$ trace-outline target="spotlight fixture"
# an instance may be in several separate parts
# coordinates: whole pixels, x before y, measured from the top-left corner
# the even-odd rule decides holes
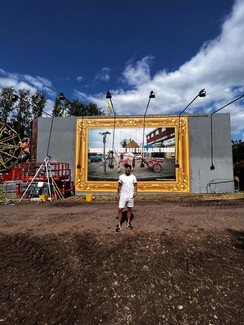
[[[62,93],[60,93],[58,97],[59,100],[62,101],[66,99],[65,95]]]

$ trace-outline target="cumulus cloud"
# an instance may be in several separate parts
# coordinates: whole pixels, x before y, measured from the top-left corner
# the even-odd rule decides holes
[[[129,62],[124,71],[122,74],[124,78],[124,81],[128,83],[129,85],[137,87],[141,85],[147,84],[150,80],[150,66],[153,60],[153,56],[147,56],[142,59],[134,64]]]
[[[214,111],[244,93],[244,66],[243,62],[244,54],[244,44],[243,40],[244,30],[244,1],[237,0],[234,5],[232,11],[222,24],[221,33],[217,38],[204,43],[197,54],[175,71],[166,72],[162,63],[162,70],[153,75],[151,73],[151,67],[153,63],[153,57],[149,55],[134,63],[129,61],[122,74],[123,81],[131,88],[127,91],[117,89],[111,90],[116,113],[125,115],[130,114],[143,114],[148,98],[149,93],[152,89],[156,94],[156,98],[151,101],[148,114],[168,114],[179,113],[198,93],[201,89],[205,88],[207,92],[207,97],[203,98],[199,98],[187,109],[186,113],[209,113]],[[232,132],[233,134],[242,138],[244,131],[243,125],[244,117],[243,102],[241,99],[220,112],[231,112]],[[96,102],[101,107],[105,106],[104,99],[104,94],[98,94],[95,96],[88,96],[89,100]]]

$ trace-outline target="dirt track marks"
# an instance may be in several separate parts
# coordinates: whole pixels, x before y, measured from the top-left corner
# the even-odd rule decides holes
[[[107,235],[99,235],[89,232],[73,234],[51,235],[39,237],[27,235],[0,236],[0,275],[3,285],[0,295],[0,319],[4,319],[7,324],[65,324],[94,325],[103,323],[108,324],[189,324],[200,325],[217,320],[215,324],[240,324],[243,310],[242,298],[243,258],[243,251],[235,247],[235,240],[226,232],[202,234],[186,233],[182,236],[170,235],[165,232],[135,235],[126,233]]]
[[[37,238],[31,238],[22,235],[13,237],[3,236],[0,241],[1,247],[1,268],[0,273],[4,288],[2,292],[9,292],[6,300],[1,299],[0,309],[3,313],[0,318],[5,319],[8,324],[33,324],[37,322],[42,325],[49,322],[51,313],[53,320],[60,321],[70,323],[74,323],[76,316],[75,310],[80,300],[79,297],[82,296],[74,282],[76,278],[70,278],[69,266],[65,260],[59,258],[59,253],[57,249],[57,243],[56,239],[44,238],[41,241]],[[68,292],[71,286],[72,292]],[[73,291],[77,291],[75,295]]]
[[[244,207],[244,200],[242,199],[238,200],[218,200],[200,201],[189,201],[179,203],[181,206],[186,207],[210,207],[223,208],[221,209],[228,208],[239,208]]]

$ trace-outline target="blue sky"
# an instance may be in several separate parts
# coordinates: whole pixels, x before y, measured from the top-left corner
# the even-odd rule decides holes
[[[90,0],[51,1],[41,0],[0,0],[1,17],[0,22],[0,88],[11,86],[17,90],[22,88],[44,92],[48,99],[46,110],[51,110],[56,96],[61,91],[71,100],[78,98],[82,103],[93,102],[106,111],[106,91],[110,90],[117,115],[144,115],[149,93],[152,89],[157,97],[150,102],[148,114],[178,114],[198,93],[201,89],[206,88],[207,98],[198,98],[184,113],[211,113],[244,93],[244,0],[238,0],[142,0],[138,1]],[[220,112],[231,112],[232,138],[244,140],[244,100],[240,100]]]

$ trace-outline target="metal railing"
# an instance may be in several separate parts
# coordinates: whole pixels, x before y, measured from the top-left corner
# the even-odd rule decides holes
[[[206,189],[207,193],[223,193],[236,192],[240,189],[238,187],[238,190],[234,179],[213,179],[206,185]]]
[[[16,200],[19,199],[19,195],[17,190],[16,189],[20,186],[21,186],[22,181],[8,181],[1,184],[0,193],[0,201],[1,203],[5,203],[5,205],[12,203]]]

